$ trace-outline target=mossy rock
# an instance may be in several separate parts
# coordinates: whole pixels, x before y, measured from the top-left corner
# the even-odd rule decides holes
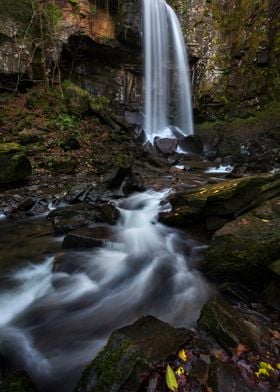
[[[219,230],[214,235],[207,252],[204,268],[207,272],[211,272],[219,275],[231,277],[238,276],[240,280],[254,274],[262,275],[264,280],[266,274],[270,276],[269,270],[271,263],[279,259],[280,247],[280,199],[276,198],[268,201],[258,208],[250,212],[239,217],[235,220],[226,224]],[[280,263],[271,264],[275,267]]]
[[[174,351],[178,350],[178,347],[185,342],[190,335],[190,331],[183,328],[174,328],[167,324],[151,316],[146,316],[141,318],[131,325],[120,329],[114,332],[109,339],[106,346],[85,370],[75,390],[77,392],[100,392],[117,391],[135,392],[140,391],[141,385],[141,374],[149,370],[150,366],[155,363],[164,359]]]
[[[6,378],[0,385],[0,392],[36,392],[37,390],[27,374],[23,371],[17,371],[11,375]]]
[[[269,268],[279,276],[280,276],[280,260],[278,260],[274,261],[271,265],[270,263]]]
[[[259,338],[252,324],[244,320],[244,316],[238,311],[219,297],[216,296],[209,299],[202,309],[198,323],[199,329],[208,333],[229,353],[234,354],[239,343],[246,345],[253,351],[257,351],[257,346],[256,342]]]
[[[170,225],[177,224],[184,225],[191,221],[202,221],[209,222],[209,231],[213,226],[213,221],[215,221],[215,229],[220,228],[225,222],[235,218],[236,216],[241,215],[243,211],[247,211],[259,205],[263,202],[280,194],[280,174],[273,175],[251,176],[232,180],[228,180],[215,184],[208,184],[202,187],[192,188],[186,191],[173,194],[169,199],[173,211],[161,214],[161,220]]]
[[[0,146],[0,183],[9,183],[18,181],[22,180],[28,176],[32,175],[32,169],[31,164],[24,151],[22,147],[15,143],[2,143]]]

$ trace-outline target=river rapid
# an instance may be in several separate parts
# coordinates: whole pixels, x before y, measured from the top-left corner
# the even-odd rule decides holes
[[[12,269],[4,270],[1,277],[0,306],[0,353],[11,362],[11,367],[25,368],[41,391],[68,391],[72,390],[82,370],[103,346],[112,331],[134,321],[140,316],[151,314],[176,326],[194,327],[201,307],[208,297],[212,289],[196,268],[205,247],[205,243],[184,232],[165,226],[157,221],[159,212],[169,208],[166,198],[169,191],[157,192],[151,190],[146,192],[134,194],[127,198],[118,200],[116,205],[120,212],[120,218],[105,246],[81,252],[68,251],[67,256],[75,267],[73,273],[53,272],[54,253],[60,246],[62,239],[48,235],[46,217],[34,218],[20,223],[21,230],[29,226],[33,229],[33,234],[25,235],[21,242],[21,246],[34,248],[34,226],[42,225],[47,238],[38,240],[49,244],[20,257],[19,238],[23,233],[12,236],[6,244],[6,252],[14,247],[13,258],[19,257],[19,263],[14,263]],[[16,224],[2,218],[1,223],[2,234],[11,232]]]

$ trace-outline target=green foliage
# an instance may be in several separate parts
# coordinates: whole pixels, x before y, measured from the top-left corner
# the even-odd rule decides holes
[[[70,4],[74,6],[78,5],[79,1],[80,0],[68,0]]]
[[[68,131],[70,135],[74,137],[79,135],[78,129],[79,127],[80,121],[76,116],[67,114],[61,113],[54,121],[55,126],[61,131]]]
[[[107,109],[108,111],[109,104],[110,102],[106,97],[102,96],[92,96],[91,98],[90,105],[91,109],[95,112],[98,112]]]

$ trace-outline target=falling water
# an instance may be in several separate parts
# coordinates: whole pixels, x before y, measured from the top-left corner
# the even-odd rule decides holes
[[[146,134],[148,140],[152,142],[155,136],[164,137],[174,137],[172,132],[169,126],[175,126],[185,135],[193,134],[193,127],[192,108],[188,61],[183,37],[178,18],[172,8],[167,4],[165,0],[143,0],[144,20],[144,44],[145,66],[145,120],[144,127]],[[173,102],[175,105],[175,117],[171,122],[171,110]]]
[[[175,325],[194,327],[202,304],[209,296],[209,287],[194,267],[202,245],[185,234],[165,226],[158,222],[158,213],[168,207],[164,200],[166,193],[148,191],[119,201],[120,221],[115,227],[111,227],[112,237],[104,247],[97,248],[89,252],[68,252],[69,263],[76,265],[76,270],[72,273],[53,271],[53,257],[47,258],[44,263],[37,265],[28,265],[6,277],[8,285],[0,291],[0,353],[20,368],[25,368],[42,391],[62,392],[71,391],[81,371],[100,349],[112,330],[132,322],[142,315],[152,314]]]

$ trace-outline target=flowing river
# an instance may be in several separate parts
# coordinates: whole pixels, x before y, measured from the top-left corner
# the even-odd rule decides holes
[[[142,315],[151,314],[174,325],[193,327],[198,316],[202,304],[209,296],[211,289],[195,268],[205,245],[188,234],[167,227],[158,222],[158,213],[170,207],[165,201],[168,192],[146,191],[116,202],[120,212],[119,222],[113,229],[111,237],[103,247],[95,248],[91,251],[77,252],[68,252],[69,261],[75,266],[73,273],[53,271],[54,251],[60,244],[62,238],[55,239],[51,234],[48,238],[49,248],[43,261],[34,263],[36,253],[43,251],[38,248],[30,259],[31,263],[21,260],[20,265],[5,273],[1,276],[0,307],[0,353],[11,362],[12,366],[26,369],[41,391],[71,391],[82,370],[102,347],[111,332],[115,329],[132,322]],[[14,248],[13,258],[20,258],[20,248],[17,248],[19,234],[11,238],[6,250]],[[9,233],[17,224],[4,219],[1,223],[2,233]],[[21,223],[20,230],[24,230],[24,225],[35,227],[39,220],[34,218]],[[21,245],[34,246],[30,236],[26,235]],[[46,216],[41,218],[46,226]]]

